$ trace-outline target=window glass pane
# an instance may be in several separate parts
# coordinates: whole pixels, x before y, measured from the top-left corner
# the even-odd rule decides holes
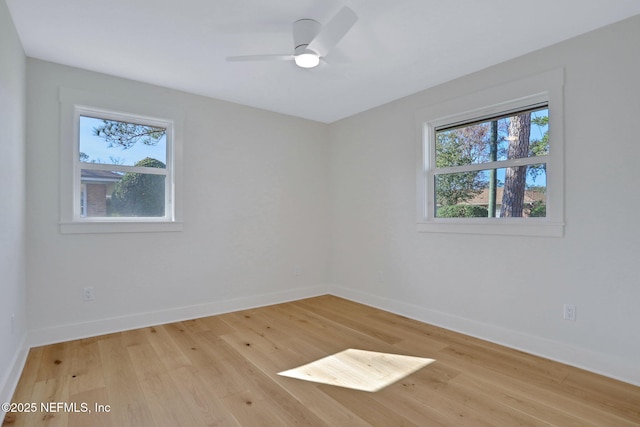
[[[470,172],[435,175],[435,199],[436,207],[466,204],[484,190],[488,186],[487,175],[487,171],[479,171],[475,172]],[[439,208],[436,212],[441,212]]]
[[[548,131],[548,111],[546,107],[512,114],[483,121],[437,130],[435,143],[436,163],[436,168],[478,164],[517,158],[531,157],[547,155],[549,150]]]
[[[79,198],[81,202],[81,216],[86,217],[163,217],[165,213],[165,183],[166,177],[162,175],[134,173],[125,173],[113,171],[102,171],[86,169],[81,169],[81,194]]]
[[[79,129],[79,160],[84,163],[92,163],[134,166],[140,166],[140,162],[146,159],[153,159],[159,161],[148,167],[158,167],[165,168],[167,147],[166,142],[166,129],[162,128],[112,120],[108,120],[84,116],[80,116]]]
[[[447,174],[440,174],[435,176],[435,217],[440,218],[498,217],[546,217],[546,164],[540,164],[535,165]]]

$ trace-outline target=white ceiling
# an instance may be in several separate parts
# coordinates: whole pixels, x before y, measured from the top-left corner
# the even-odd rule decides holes
[[[351,115],[640,13],[640,0],[346,0],[55,0],[6,0],[27,55],[32,57],[154,84],[328,123]],[[358,22],[318,68],[308,70],[297,68],[293,62],[226,62],[226,56],[293,52],[291,26],[296,19],[311,18],[324,24],[346,4],[359,16]]]

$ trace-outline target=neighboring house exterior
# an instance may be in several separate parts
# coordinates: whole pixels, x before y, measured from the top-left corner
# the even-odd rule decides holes
[[[537,202],[545,204],[546,202],[546,196],[543,190],[525,190],[524,199],[524,206],[530,206]],[[483,191],[467,202],[463,203],[488,208],[489,194],[489,189],[484,189]],[[500,216],[504,187],[498,187],[496,190],[496,216]],[[526,216],[526,212],[522,215]]]
[[[103,217],[107,216],[107,200],[110,199],[116,184],[122,179],[122,175],[112,171],[90,170],[83,169],[81,173],[81,217]]]

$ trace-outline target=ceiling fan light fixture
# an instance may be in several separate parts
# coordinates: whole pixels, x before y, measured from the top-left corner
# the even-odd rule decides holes
[[[302,68],[313,68],[319,65],[320,59],[318,55],[314,52],[307,51],[303,53],[295,55],[294,58],[296,65]]]
[[[298,67],[309,69],[318,66],[321,58],[326,57],[330,50],[340,41],[356,22],[358,18],[354,11],[345,5],[340,11],[323,26],[317,21],[307,18],[298,20],[293,23],[293,32],[294,50],[293,55],[289,54],[263,55],[233,56],[226,58],[229,62],[244,61],[283,60],[289,60],[293,59]]]

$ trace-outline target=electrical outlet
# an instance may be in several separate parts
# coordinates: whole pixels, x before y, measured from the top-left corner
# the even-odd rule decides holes
[[[572,321],[576,321],[576,306],[573,304],[564,304],[563,309],[563,318],[566,320]]]
[[[294,276],[298,277],[301,276],[302,272],[302,270],[300,266],[296,266],[293,268],[293,272]]]
[[[83,290],[83,296],[82,294],[83,301],[90,301],[94,300],[94,288],[92,287],[84,287]]]
[[[12,337],[14,335],[15,335],[16,330],[16,326],[15,313],[12,313],[10,319],[10,329]]]

